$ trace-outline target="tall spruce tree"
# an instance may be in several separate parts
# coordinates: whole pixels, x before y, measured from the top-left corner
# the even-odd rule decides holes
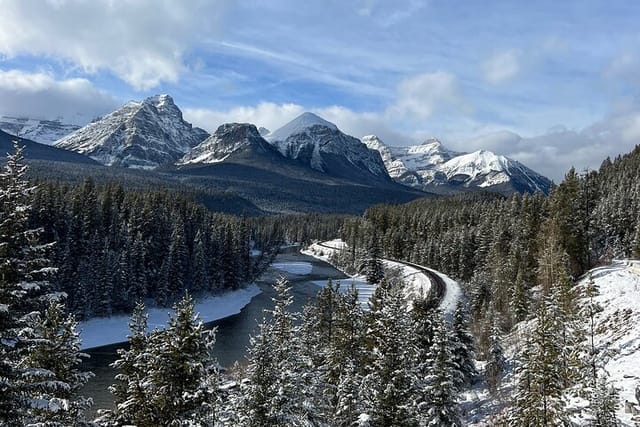
[[[94,374],[80,371],[81,359],[88,356],[80,352],[80,336],[76,329],[77,323],[73,315],[66,315],[63,304],[53,302],[47,309],[43,316],[38,316],[32,325],[34,338],[28,353],[23,361],[29,405],[27,418],[29,424],[41,426],[76,426],[87,425],[84,412],[91,406],[93,400],[78,396],[78,392]]]

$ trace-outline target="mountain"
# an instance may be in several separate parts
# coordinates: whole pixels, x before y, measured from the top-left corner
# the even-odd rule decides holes
[[[286,157],[315,170],[331,176],[344,178],[360,182],[378,182],[389,181],[389,177],[379,153],[369,149],[359,140],[340,131],[337,126],[312,113],[306,112],[277,130],[267,135],[266,139]]]
[[[154,169],[161,166],[171,165],[209,136],[207,132],[190,124],[183,119],[182,113],[169,95],[157,95],[139,102],[133,101],[61,139],[56,142],[57,147],[85,154],[105,165],[144,169]]]
[[[229,123],[219,126],[215,133],[203,141],[180,159],[177,163],[178,165],[199,164],[208,164],[221,162],[227,159],[231,156],[247,155],[248,152],[259,155],[267,155],[272,156],[277,154],[274,149],[267,141],[263,139],[255,125],[249,124]]]
[[[13,152],[13,141],[18,140],[20,144],[25,147],[24,153],[25,159],[30,160],[46,161],[61,162],[88,165],[98,165],[98,163],[84,155],[72,152],[40,143],[23,138],[19,138],[0,130],[0,157],[4,158],[5,154]]]
[[[447,149],[437,139],[430,139],[419,145],[402,147],[391,147],[386,145],[375,135],[364,136],[362,140],[367,147],[380,153],[389,174],[395,181],[424,190],[444,194],[474,190],[485,190],[505,194],[516,192],[539,192],[548,193],[552,184],[550,180],[512,159],[483,150],[470,153],[459,153]]]
[[[62,123],[61,120],[42,120],[24,117],[20,117],[0,116],[0,130],[4,131],[12,135],[18,135],[23,138],[51,146],[54,142],[79,129],[81,126],[70,124]]]

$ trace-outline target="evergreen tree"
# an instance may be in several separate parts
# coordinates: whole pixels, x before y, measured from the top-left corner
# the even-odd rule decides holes
[[[463,383],[456,386],[461,390],[464,384],[469,385],[478,374],[475,365],[474,337],[470,334],[468,317],[465,305],[461,299],[457,305],[453,321],[453,356],[455,364],[457,364],[459,369],[462,374]]]
[[[457,386],[460,382],[462,375],[457,365],[453,360],[452,347],[444,318],[440,312],[435,313],[435,325],[433,343],[426,362],[428,367],[427,375],[425,379],[425,388],[424,393],[427,397],[421,402],[420,408],[422,424],[428,426],[462,426],[456,400]]]
[[[381,252],[377,234],[374,227],[367,248],[366,257],[363,263],[363,270],[368,282],[371,284],[379,284],[384,277],[384,271],[381,259]]]
[[[368,318],[368,360],[367,371],[363,381],[363,386],[367,391],[365,398],[365,407],[373,426],[383,426],[396,425],[409,426],[417,424],[416,414],[413,410],[411,399],[413,386],[413,357],[415,353],[412,343],[406,335],[411,326],[400,282],[384,279],[374,292]]]
[[[77,323],[72,315],[65,315],[63,304],[54,302],[47,309],[44,316],[38,316],[33,326],[34,339],[29,352],[23,362],[25,369],[24,375],[27,379],[27,393],[30,403],[28,419],[30,424],[42,426],[78,426],[88,424],[85,419],[84,412],[92,404],[92,400],[77,395],[78,391],[83,387],[93,374],[79,370],[82,357],[89,357],[80,352],[80,337],[76,329]]]
[[[485,375],[489,390],[492,395],[496,395],[506,369],[506,361],[503,348],[501,342],[501,337],[500,330],[495,319],[490,319],[491,329],[489,335],[489,345],[487,353],[487,361],[485,369]]]
[[[157,425],[176,426],[188,424],[203,425],[211,424],[215,421],[217,378],[217,370],[210,355],[215,341],[215,330],[207,331],[195,312],[193,300],[188,294],[173,307],[175,314],[170,317],[167,330],[154,331],[149,338],[147,351],[149,356],[145,381],[148,387],[147,396],[151,403],[153,411],[153,420]]]
[[[614,386],[610,384],[603,378],[597,381],[596,386],[590,398],[590,403],[589,412],[592,418],[589,426],[598,427],[615,427],[620,425],[620,421],[616,418],[616,412],[619,402],[619,398],[618,393]]]
[[[147,378],[150,362],[150,355],[148,351],[149,341],[147,330],[147,322],[148,316],[142,303],[137,303],[135,307],[129,324],[130,334],[128,338],[129,349],[118,349],[119,358],[111,366],[117,370],[116,383],[108,388],[114,396],[114,410],[105,411],[99,419],[99,423],[113,426],[131,424],[142,426],[152,426],[154,422],[154,409],[149,399],[148,390],[149,385]]]
[[[565,383],[563,364],[560,359],[563,348],[562,340],[558,333],[559,328],[558,321],[559,308],[551,296],[545,296],[540,303],[536,313],[536,322],[529,341],[525,345],[525,350],[521,357],[521,365],[518,370],[518,380],[517,391],[510,421],[511,425],[518,426],[550,426],[563,425],[567,423],[567,417],[563,394]]]
[[[31,406],[31,397],[25,387],[25,358],[29,357],[32,345],[39,337],[33,333],[33,325],[38,315],[50,302],[59,299],[60,294],[51,293],[48,278],[55,271],[46,255],[46,250],[51,246],[40,242],[41,229],[30,229],[28,221],[32,206],[34,188],[29,185],[25,176],[27,168],[23,163],[23,148],[14,141],[14,153],[8,155],[6,163],[0,176],[0,419],[8,425],[21,425],[26,409]]]

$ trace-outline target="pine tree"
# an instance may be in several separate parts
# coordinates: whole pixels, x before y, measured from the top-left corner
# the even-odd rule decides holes
[[[154,422],[154,408],[149,400],[147,375],[150,363],[150,355],[148,351],[149,341],[147,330],[147,322],[148,316],[142,303],[137,303],[135,307],[129,324],[130,334],[128,338],[129,349],[118,349],[119,358],[111,366],[117,370],[116,383],[108,388],[114,396],[115,409],[109,411],[105,411],[99,419],[99,423],[109,425],[120,425],[133,424],[141,426],[151,426]]]
[[[608,383],[604,378],[600,378],[597,382],[596,386],[590,398],[589,414],[593,417],[589,425],[595,427],[615,427],[620,425],[620,421],[616,418],[616,412],[619,402],[619,396],[617,391],[614,386]]]
[[[207,331],[195,312],[193,300],[187,293],[173,308],[175,313],[170,319],[166,330],[154,331],[149,338],[147,351],[149,355],[148,371],[145,380],[149,385],[147,396],[153,408],[153,421],[159,425],[175,426],[187,424],[204,425],[211,424],[215,421],[217,378],[217,370],[210,355],[215,341],[215,330]]]
[[[463,382],[457,385],[460,390],[466,385],[471,384],[478,373],[475,367],[474,339],[469,330],[469,324],[467,312],[464,303],[460,300],[457,305],[454,315],[453,326],[453,353],[454,361],[458,366],[461,373]]]
[[[24,375],[27,379],[27,392],[30,403],[28,419],[30,424],[46,426],[77,426],[88,424],[85,419],[84,412],[92,404],[92,400],[77,395],[78,391],[83,387],[93,374],[79,370],[82,358],[88,356],[80,352],[80,337],[76,329],[77,323],[72,315],[64,315],[64,305],[54,302],[48,308],[43,316],[38,316],[33,325],[34,339],[29,352],[24,361],[25,370]]]
[[[363,270],[368,282],[371,284],[377,284],[381,282],[384,277],[384,271],[381,259],[381,252],[377,234],[374,228],[370,238],[366,253],[366,257],[363,263]]]
[[[421,424],[428,426],[462,426],[456,400],[457,386],[462,376],[459,368],[453,360],[452,347],[444,318],[440,312],[436,312],[433,344],[426,360],[427,367],[427,375],[425,379],[424,394],[426,398],[422,400],[419,407],[421,414]]]
[[[485,375],[490,393],[495,396],[499,388],[506,369],[506,361],[503,348],[501,342],[501,337],[500,330],[495,319],[490,319],[489,345],[487,353],[487,361],[485,369]]]
[[[373,425],[378,426],[399,425],[408,426],[415,425],[417,421],[411,402],[413,383],[413,358],[415,351],[411,341],[406,335],[411,327],[406,305],[400,283],[385,279],[375,290],[368,316],[368,337],[370,341],[367,346],[369,362],[363,384],[367,391],[365,399],[365,407]]]
[[[274,286],[276,293],[274,300],[274,309],[270,312],[271,318],[262,320],[259,334],[251,339],[249,352],[248,381],[244,388],[243,411],[245,415],[241,421],[244,426],[280,426],[299,425],[305,417],[304,398],[300,393],[299,358],[300,351],[294,328],[294,316],[289,310],[292,300],[289,283],[284,279],[280,279]]]
[[[563,393],[565,385],[564,370],[561,358],[563,347],[562,339],[559,335],[558,315],[559,307],[551,296],[545,296],[540,303],[536,313],[536,322],[529,341],[524,346],[524,352],[520,358],[521,365],[518,369],[518,382],[515,403],[510,419],[511,426],[552,426],[566,424],[567,418]]]
[[[28,390],[24,390],[24,359],[28,357],[34,341],[38,337],[33,334],[32,326],[38,315],[50,302],[59,299],[61,295],[50,292],[49,275],[57,270],[52,267],[46,253],[51,245],[41,243],[39,237],[42,230],[29,228],[28,217],[32,210],[33,190],[26,178],[27,167],[23,163],[23,148],[14,141],[14,153],[8,155],[6,163],[0,176],[0,419],[10,426],[21,425],[26,409],[30,406]]]

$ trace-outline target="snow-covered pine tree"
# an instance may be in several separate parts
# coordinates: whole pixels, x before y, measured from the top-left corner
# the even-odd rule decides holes
[[[558,332],[562,326],[557,325],[559,308],[555,300],[550,295],[545,295],[540,303],[536,313],[534,328],[524,347],[524,351],[520,358],[520,365],[518,369],[518,378],[517,391],[514,397],[514,403],[509,420],[510,425],[518,427],[566,425],[567,421],[566,405],[563,394],[565,386],[564,366],[560,359],[563,351],[562,337]]]
[[[373,426],[386,426],[397,425],[408,426],[417,425],[416,415],[412,405],[413,378],[415,349],[407,334],[412,329],[402,289],[402,282],[385,278],[375,290],[367,317],[368,345],[368,363],[366,375],[363,381],[365,408]]]
[[[497,393],[506,369],[506,360],[501,342],[501,333],[494,313],[494,317],[487,320],[490,322],[489,343],[486,360],[485,372],[485,376],[490,393],[495,396]]]
[[[29,395],[25,394],[23,377],[24,359],[29,353],[31,340],[35,338],[31,323],[37,319],[37,314],[51,302],[59,299],[62,295],[50,292],[49,275],[55,271],[45,254],[50,246],[39,242],[40,229],[29,229],[28,218],[32,208],[33,189],[26,179],[27,166],[23,164],[23,147],[14,141],[14,152],[8,156],[0,177],[0,419],[7,425],[22,425],[22,419],[29,404]]]
[[[434,314],[434,332],[433,343],[427,357],[426,363],[427,367],[427,375],[424,379],[424,388],[421,394],[426,397],[419,405],[421,425],[433,427],[442,426],[462,427],[456,397],[458,392],[457,387],[462,376],[452,354],[452,345],[446,323],[441,312],[437,311]]]
[[[28,410],[28,424],[42,426],[80,426],[88,424],[84,412],[92,405],[92,400],[76,395],[93,374],[79,370],[82,358],[88,356],[80,352],[80,339],[75,318],[71,315],[65,315],[65,310],[62,304],[53,301],[43,316],[39,316],[33,324],[33,339],[28,353],[23,362],[29,400],[31,405]]]
[[[453,352],[454,362],[457,364],[462,375],[462,383],[457,385],[459,390],[462,390],[463,386],[471,384],[478,374],[475,365],[475,354],[474,350],[475,346],[473,335],[469,332],[469,323],[467,309],[465,303],[459,299],[454,315],[453,324]]]
[[[380,283],[384,277],[384,271],[381,259],[381,251],[377,233],[374,226],[373,227],[366,250],[366,258],[364,259],[362,269],[369,283],[374,284]]]
[[[606,378],[602,377],[597,382],[596,386],[590,397],[590,402],[589,413],[592,418],[589,425],[593,427],[616,427],[620,425],[620,422],[616,416],[616,411],[619,404],[619,393],[613,385],[606,381]]]
[[[109,391],[114,395],[114,409],[103,412],[98,420],[99,424],[113,426],[131,424],[143,426],[152,425],[154,418],[153,407],[148,398],[148,389],[149,384],[146,379],[151,356],[148,352],[149,338],[147,331],[147,322],[148,316],[142,303],[138,302],[135,307],[129,324],[130,334],[128,338],[129,349],[118,349],[119,358],[111,366],[118,371],[115,378],[116,383],[109,387]]]
[[[170,317],[167,329],[153,332],[149,338],[147,352],[149,353],[148,370],[145,379],[148,388],[147,398],[151,403],[153,411],[153,421],[158,425],[210,425],[215,421],[216,411],[216,396],[218,384],[217,368],[210,354],[215,342],[215,329],[211,331],[206,330],[194,310],[194,303],[190,295],[186,294],[173,308],[175,314]]]
[[[244,395],[241,422],[243,426],[281,426],[304,425],[305,421],[304,395],[300,393],[300,383],[303,379],[300,375],[300,349],[294,325],[295,317],[289,310],[292,300],[289,283],[283,278],[275,283],[276,296],[274,300],[274,309],[270,312],[271,318],[261,321],[259,334],[250,340],[248,375],[248,380],[243,387]]]

